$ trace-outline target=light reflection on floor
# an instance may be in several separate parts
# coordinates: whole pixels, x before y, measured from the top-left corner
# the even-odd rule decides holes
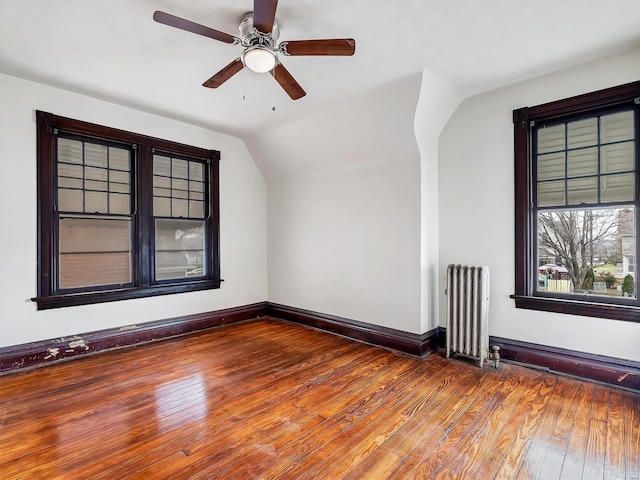
[[[208,411],[206,388],[201,374],[199,373],[173,382],[160,385],[155,388],[155,397],[156,419],[158,426],[158,431],[163,432],[176,428],[189,422],[206,418]]]

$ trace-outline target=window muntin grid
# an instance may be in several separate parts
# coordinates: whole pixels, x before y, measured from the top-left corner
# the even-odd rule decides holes
[[[541,208],[580,205],[594,205],[634,201],[636,189],[635,180],[635,121],[633,109],[619,112],[604,114],[582,119],[551,124],[541,124],[534,127],[534,136],[536,188],[534,193],[537,207]]]
[[[205,218],[207,214],[206,207],[206,164],[200,161],[190,160],[155,154],[153,158],[153,213],[155,217],[178,218]]]
[[[131,215],[131,150],[117,146],[97,143],[82,139],[77,139],[57,136],[57,208],[58,212],[122,215]]]

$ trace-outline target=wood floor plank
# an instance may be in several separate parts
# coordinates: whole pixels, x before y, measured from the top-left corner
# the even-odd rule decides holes
[[[606,439],[605,467],[604,477],[613,480],[624,479],[625,477],[624,439],[625,420],[623,416],[623,409],[622,392],[618,391],[610,391],[608,398],[608,409]]]
[[[591,418],[589,426],[589,433],[587,441],[587,446],[585,459],[585,463],[582,475],[583,480],[600,479],[604,478],[604,464],[606,444],[606,434],[607,426],[605,421],[594,418]]]
[[[448,419],[442,423],[442,429],[437,429],[428,434],[405,459],[400,468],[394,472],[394,478],[440,478],[451,478],[455,471],[460,465],[459,460],[469,457],[468,447],[480,438],[487,427],[487,420],[501,408],[503,404],[508,404],[510,395],[519,396],[518,386],[519,380],[516,370],[504,369],[499,372],[492,372],[495,388],[487,388],[482,390],[482,395],[467,403],[464,409],[464,414],[454,419]],[[474,462],[480,460],[475,457],[469,460]]]
[[[535,375],[530,371],[531,375],[522,375],[524,391],[516,403],[511,413],[504,420],[500,426],[500,419],[491,420],[495,425],[499,425],[493,435],[493,441],[490,436],[486,442],[480,442],[483,448],[478,450],[478,455],[482,458],[481,462],[475,462],[469,469],[468,478],[484,477],[493,478],[504,462],[514,441],[523,425],[533,402],[538,394],[538,390],[545,377],[540,371]]]
[[[479,401],[485,394],[485,389],[495,377],[495,372],[487,372],[479,380],[471,377],[463,395],[458,395],[449,397],[458,400],[434,411],[434,415],[427,415],[426,420],[420,424],[419,428],[413,431],[411,436],[405,436],[399,445],[395,442],[395,438],[391,438],[390,445],[395,447],[397,453],[406,459],[398,470],[393,472],[392,478],[400,478],[407,477],[413,473],[433,451],[449,434],[454,427],[461,421],[465,424],[472,421],[476,408],[480,405]],[[414,474],[420,476],[420,470]]]
[[[357,413],[350,427],[344,429],[337,435],[304,459],[304,463],[288,472],[291,476],[298,477],[304,474],[317,478],[327,478],[334,469],[345,472],[357,470],[358,465],[370,458],[377,458],[382,451],[386,459],[392,461],[380,463],[390,469],[392,464],[397,464],[401,459],[398,455],[390,456],[392,450],[383,445],[409,418],[401,413],[404,408],[415,401],[415,396],[420,394],[415,389],[414,373],[403,369],[397,377],[381,388],[362,406],[358,408]]]
[[[531,443],[531,440],[540,422],[544,415],[544,409],[552,396],[557,380],[555,376],[549,375],[545,375],[542,379],[541,383],[531,403],[527,405],[523,421],[517,433],[514,437],[504,458],[498,470],[495,475],[495,479],[509,479],[514,478],[520,469],[522,464],[526,461],[526,453]]]
[[[625,462],[625,470],[627,478],[631,480],[640,480],[640,395],[635,395],[626,391],[623,396],[623,401],[624,407],[622,415],[625,421],[624,437],[623,438]]]
[[[575,413],[575,419],[572,425],[569,442],[566,450],[560,476],[560,480],[570,480],[582,477],[586,455],[586,450],[588,438],[592,404],[595,398],[594,395],[596,385],[588,383],[582,384],[583,394],[578,398],[574,405]]]
[[[549,480],[558,479],[560,475],[560,468],[556,473],[551,466],[556,452],[562,460],[565,455],[565,446],[568,441],[568,434],[565,438],[563,426],[566,422],[568,416],[573,409],[573,403],[578,391],[572,381],[563,377],[559,377],[554,390],[554,394],[546,406],[545,414],[532,437],[529,447],[526,453],[526,461],[521,464],[519,472],[516,474],[516,478],[526,478]],[[555,441],[554,434],[561,436]],[[547,471],[542,472],[547,462]]]
[[[31,371],[0,377],[0,478],[14,479],[206,479],[298,479],[518,478],[563,479],[616,478],[640,480],[640,395],[506,364],[498,371],[436,354],[421,360],[266,317],[139,347],[96,355]]]
[[[476,432],[472,430],[465,433],[461,440],[434,470],[431,474],[433,478],[451,478],[452,476],[460,478],[475,478],[476,470],[480,467],[483,472],[492,471],[491,455],[495,452],[495,444],[504,431],[504,427],[508,424],[524,394],[541,375],[523,376],[518,370],[508,372],[514,376],[505,378],[501,387],[496,393],[504,397],[491,409],[484,408],[485,417],[480,417],[475,427],[480,429]],[[491,397],[485,400],[485,407],[491,403]],[[497,458],[492,461],[497,467]]]
[[[444,424],[462,416],[467,407],[472,403],[481,390],[483,377],[479,375],[477,371],[467,368],[462,375],[458,376],[452,383],[449,378],[439,383],[447,386],[434,396],[431,402],[421,405],[421,413],[417,414],[412,410],[412,421],[407,424],[406,428],[401,429],[389,439],[388,444],[398,455],[404,458],[410,454],[416,447],[416,439],[429,438],[431,442],[434,436],[445,432]]]

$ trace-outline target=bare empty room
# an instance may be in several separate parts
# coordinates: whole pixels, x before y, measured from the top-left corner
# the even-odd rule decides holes
[[[0,0],[0,479],[64,478],[461,479],[640,479],[640,291],[637,274],[640,222],[640,3],[636,0],[428,0],[91,0]]]

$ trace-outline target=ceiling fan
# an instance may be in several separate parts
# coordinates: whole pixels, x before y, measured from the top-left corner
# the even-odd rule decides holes
[[[204,87],[217,88],[245,67],[255,72],[262,73],[270,72],[275,79],[292,99],[297,100],[307,94],[280,61],[279,56],[301,56],[308,55],[325,56],[329,55],[348,56],[355,54],[355,40],[350,38],[336,39],[301,40],[284,41],[275,46],[280,32],[275,16],[278,0],[254,0],[254,10],[244,15],[239,26],[240,38],[161,11],[154,12],[153,19],[157,22],[214,39],[225,43],[242,46],[244,50],[241,55],[203,83]]]

